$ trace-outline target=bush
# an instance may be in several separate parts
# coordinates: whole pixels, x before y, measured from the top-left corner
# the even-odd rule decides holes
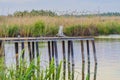
[[[55,26],[49,26],[46,28],[45,35],[46,36],[56,36],[56,35],[58,32],[59,27]]]
[[[45,33],[45,25],[43,21],[39,21],[34,24],[32,32],[33,36],[40,37],[38,36],[43,36]]]
[[[10,37],[14,37],[18,36],[19,31],[19,27],[16,25],[12,25],[14,26],[8,26],[7,31],[8,29],[8,36]]]

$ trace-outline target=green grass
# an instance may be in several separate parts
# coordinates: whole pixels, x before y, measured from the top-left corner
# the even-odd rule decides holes
[[[56,80],[60,80],[61,76],[62,78],[61,74],[62,60],[57,68],[56,66],[55,68],[54,64],[54,60],[52,59],[50,66],[49,66],[44,69],[43,70],[42,66],[38,65],[35,65],[34,60],[28,65],[30,66],[27,66],[26,62],[21,59],[20,62],[20,64],[17,68],[16,70],[15,67],[4,68],[6,67],[4,66],[2,60],[1,62],[2,58],[0,61],[1,61],[0,64],[0,80],[31,80],[29,79],[34,80],[53,80],[53,78]],[[57,69],[57,74],[56,72]],[[40,59],[39,57],[38,59]],[[54,78],[53,76],[54,74]]]

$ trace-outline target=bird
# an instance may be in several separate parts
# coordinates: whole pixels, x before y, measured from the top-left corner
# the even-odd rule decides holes
[[[60,24],[59,29],[57,35],[59,37],[65,37],[64,33],[63,32],[63,26],[61,25]]]

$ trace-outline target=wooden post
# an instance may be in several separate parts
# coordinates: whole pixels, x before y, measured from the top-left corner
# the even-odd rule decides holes
[[[66,77],[65,79],[66,75],[66,61],[65,48],[65,41],[62,41],[62,45],[63,55],[63,80],[66,80]]]
[[[32,42],[32,54],[33,60],[35,57],[35,51],[34,42]]]
[[[95,44],[94,40],[92,40],[93,52],[95,65],[97,64],[97,60],[96,53]]]
[[[49,65],[50,67],[51,59],[51,48],[50,41],[48,41],[48,53],[49,61]]]
[[[58,78],[57,74],[58,76],[58,61],[59,63],[58,56],[58,52],[57,47],[57,43],[58,42],[54,41],[54,45],[55,57],[56,69],[56,76],[55,80],[57,80],[57,76]]]
[[[87,53],[88,65],[88,80],[90,80],[90,57],[89,44],[89,40],[86,40],[87,46]]]
[[[97,61],[96,52],[95,43],[93,39],[92,42],[93,52],[95,65],[94,70],[94,79],[92,80],[96,80],[97,70]]]
[[[70,73],[71,74],[70,61],[70,41],[68,41],[68,80],[72,79],[71,78],[70,75],[71,77]]]
[[[71,48],[70,46],[71,50],[71,54],[72,62],[72,80],[74,80],[74,65],[75,67],[74,60],[74,56],[73,47],[73,43],[74,42],[70,41]]]
[[[84,47],[83,40],[81,40],[81,48],[82,60],[82,80],[84,80],[84,76],[85,72],[84,74],[85,70],[85,60],[84,51]]]
[[[55,60],[54,57],[54,41],[52,41],[52,59]],[[52,78],[54,80],[55,78],[54,74],[55,75],[53,72]],[[53,64],[54,66],[56,65],[54,64]],[[52,71],[54,72],[56,71]]]
[[[37,61],[37,65],[39,68],[38,67],[37,73],[37,77],[39,77],[40,71],[39,67],[40,68],[40,60],[39,56],[40,58],[39,53],[39,45],[37,41],[35,45],[36,47],[36,51]]]
[[[55,55],[56,67],[58,67],[58,61],[59,63],[58,58],[58,54],[57,47],[57,43],[58,42],[54,41],[54,45]]]
[[[22,59],[24,59],[24,42],[21,43],[22,53],[23,51],[22,55]]]
[[[31,48],[31,44],[32,43],[28,42],[28,47],[29,55],[30,63],[32,60],[32,55]]]
[[[51,53],[51,43],[52,42],[48,41],[48,51],[49,63],[49,68],[50,68],[52,56]],[[51,77],[48,79],[51,80]]]
[[[0,57],[4,56],[3,55],[2,48],[2,40],[0,40]]]
[[[36,53],[38,55],[36,55],[38,59],[39,55],[39,46],[37,41],[36,44]]]
[[[18,42],[15,42],[15,49],[16,61],[16,67],[17,69],[19,65],[18,54]]]

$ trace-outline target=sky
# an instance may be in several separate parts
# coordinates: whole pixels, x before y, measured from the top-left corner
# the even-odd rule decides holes
[[[120,0],[0,0],[0,15],[3,14],[10,14],[16,11],[22,11],[26,10],[31,11],[32,9],[39,10],[43,9],[44,10],[60,11],[72,11],[87,12],[94,13],[98,12],[98,11],[102,13],[103,12],[120,12]]]

